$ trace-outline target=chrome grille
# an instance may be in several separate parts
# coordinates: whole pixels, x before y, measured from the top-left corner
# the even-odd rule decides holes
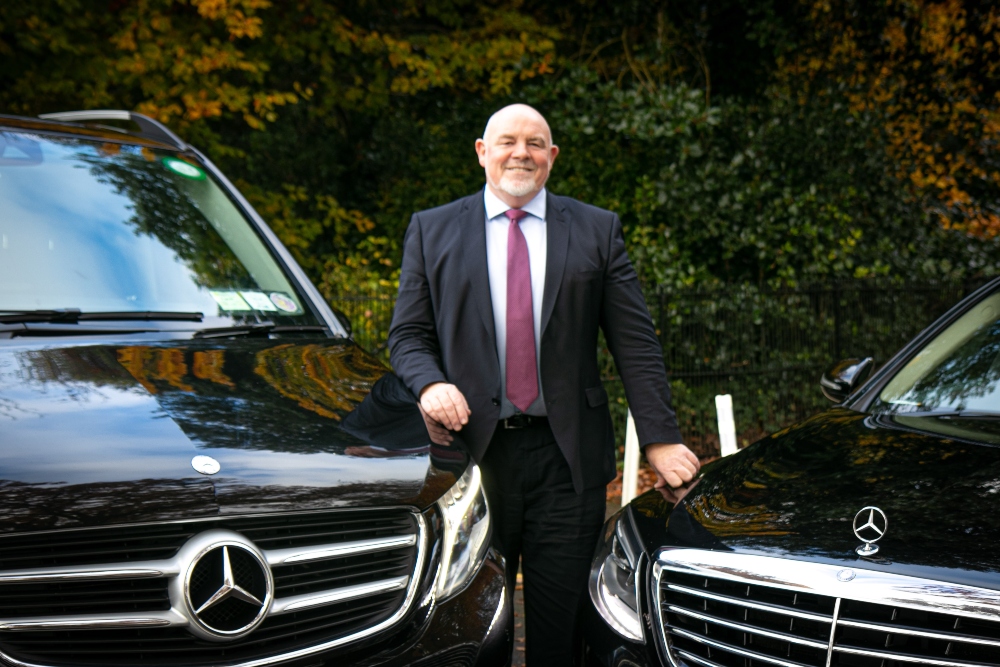
[[[31,665],[86,665],[125,666],[237,664],[304,654],[341,645],[391,626],[404,615],[413,600],[424,563],[425,520],[420,515],[403,509],[301,513],[43,533],[0,537],[0,655]],[[245,638],[223,644],[198,638],[188,630],[189,620],[170,591],[185,566],[178,550],[189,540],[215,528],[240,533],[260,549],[273,574],[275,599],[264,622]],[[26,551],[35,547],[41,555],[33,568],[25,568]]]
[[[671,665],[698,667],[909,667],[919,664],[939,667],[1000,666],[1000,592],[996,591],[852,568],[731,553],[677,549],[662,551],[653,570],[657,579],[658,613],[664,648]]]

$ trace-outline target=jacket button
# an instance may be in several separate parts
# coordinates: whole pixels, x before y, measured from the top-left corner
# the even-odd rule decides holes
[[[492,404],[495,406],[500,406],[501,403],[499,399],[495,398],[492,399]]]

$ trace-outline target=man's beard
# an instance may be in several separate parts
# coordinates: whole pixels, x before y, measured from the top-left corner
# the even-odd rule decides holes
[[[524,179],[511,177],[505,174],[501,178],[499,184],[499,189],[504,192],[514,197],[523,197],[536,190],[536,186],[534,178]]]

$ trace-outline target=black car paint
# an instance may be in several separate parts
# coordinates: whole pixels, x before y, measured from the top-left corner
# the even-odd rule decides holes
[[[59,346],[21,343],[0,349],[0,532],[195,518],[246,513],[404,504],[423,509],[438,498],[464,469],[467,459],[459,446],[435,456],[416,403],[398,378],[348,340],[240,339],[221,342],[184,341],[137,345],[120,344]],[[200,453],[218,459],[222,472],[209,478],[194,471],[189,461]]]

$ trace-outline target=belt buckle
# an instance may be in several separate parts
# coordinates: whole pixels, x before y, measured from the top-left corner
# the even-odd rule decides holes
[[[520,429],[524,428],[529,425],[530,419],[526,415],[521,414],[502,419],[504,428],[509,430]]]

